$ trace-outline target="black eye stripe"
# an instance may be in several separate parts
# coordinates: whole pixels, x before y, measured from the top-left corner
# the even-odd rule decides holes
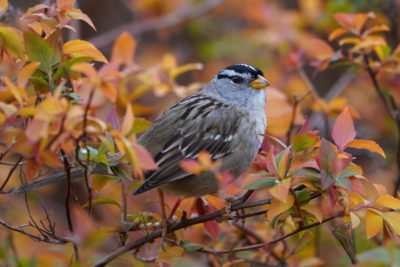
[[[217,79],[222,79],[226,78],[231,80],[235,83],[241,83],[245,80],[244,78],[237,75],[229,76],[231,75],[222,74],[218,74]]]

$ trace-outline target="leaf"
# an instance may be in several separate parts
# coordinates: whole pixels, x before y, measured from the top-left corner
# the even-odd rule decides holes
[[[0,0],[0,16],[2,16],[8,9],[8,0]]]
[[[248,189],[253,190],[257,190],[262,189],[267,187],[271,187],[280,182],[275,179],[271,178],[267,178],[265,179],[259,180],[245,187]]]
[[[83,40],[71,40],[64,44],[63,47],[64,54],[70,55],[70,56],[75,58],[78,57],[90,57],[94,60],[101,62],[106,63],[108,62],[104,55],[91,43]]]
[[[376,153],[380,155],[384,158],[386,158],[384,150],[374,141],[373,140],[355,139],[346,144],[345,149],[349,147],[359,149],[366,149],[372,152]]]
[[[317,205],[313,204],[306,204],[308,205],[301,206],[301,210],[302,209],[314,216],[317,220],[318,222],[322,222],[323,218],[323,217],[322,213],[320,209]]]
[[[215,208],[218,209],[223,209],[225,206],[225,204],[223,200],[215,196],[211,195],[206,195],[202,197],[211,205]]]
[[[374,212],[375,211],[368,210],[365,219],[365,225],[367,238],[369,239],[373,237],[382,232],[383,228],[383,220],[382,216]]]
[[[204,223],[205,228],[207,232],[211,235],[212,238],[217,239],[218,237],[219,229],[218,222],[214,220],[210,221],[208,221]]]
[[[92,186],[94,190],[98,192],[102,190],[104,187],[106,185],[111,182],[114,182],[119,180],[119,178],[115,176],[111,175],[99,174],[95,174],[91,175],[92,182]]]
[[[40,64],[40,62],[32,62],[30,63],[29,63],[22,68],[18,75],[17,82],[18,86],[24,88],[32,75],[36,70]]]
[[[141,133],[148,129],[150,127],[151,123],[151,122],[145,119],[140,117],[141,118],[135,118],[134,123],[132,128],[128,134],[129,137],[132,134],[136,134]]]
[[[124,32],[117,39],[114,44],[112,51],[111,57],[111,61],[116,63],[119,64],[124,64],[127,66],[131,66],[133,61],[134,53],[136,46],[136,42],[130,33]]]
[[[339,37],[349,32],[347,29],[342,28],[338,28],[334,30],[329,34],[328,40],[329,38],[329,41],[333,41],[333,40],[338,38]]]
[[[353,121],[350,114],[349,109],[346,107],[337,118],[333,127],[332,132],[332,137],[335,143],[339,147],[340,151],[343,151],[345,145],[351,141],[355,139],[356,133],[354,127]]]
[[[272,222],[275,218],[277,216],[288,210],[293,206],[294,202],[294,198],[292,195],[288,195],[287,200],[286,202],[283,202],[276,199],[272,199],[270,208],[269,209],[267,213],[267,216],[268,220]]]
[[[288,169],[289,161],[289,157],[290,149],[289,147],[284,150],[276,157],[278,162],[277,163],[278,167],[278,171],[279,177],[283,179],[286,177]]]
[[[270,194],[275,198],[280,201],[284,203],[286,203],[288,198],[288,194],[291,183],[291,179],[285,179],[271,188],[269,190]]]
[[[291,148],[294,153],[297,153],[301,151],[305,150],[314,146],[318,143],[319,139],[318,138],[315,134],[311,133],[301,133],[303,134],[298,134],[292,137],[291,142]]]
[[[75,8],[74,8],[67,12],[66,13],[67,17],[77,20],[81,20],[85,22],[89,25],[95,30],[97,30],[96,29],[91,19],[79,9]]]
[[[174,247],[167,248],[165,251],[161,252],[156,262],[166,262],[170,263],[171,261],[172,260],[176,258],[180,258],[182,255],[184,251],[184,248],[177,246],[172,246]]]
[[[57,64],[61,59],[61,55],[58,50],[53,47],[36,33],[25,31],[24,36],[26,51],[31,62],[32,61],[41,62],[39,69],[47,73],[51,73],[53,65]]]
[[[129,103],[127,106],[127,108],[121,125],[120,132],[122,136],[127,136],[131,129],[132,129],[134,121],[134,116],[133,112],[132,107]]]
[[[387,213],[383,213],[382,216],[384,220],[393,230],[397,235],[400,235],[400,213],[396,212],[385,212]]]
[[[357,228],[358,227],[360,223],[360,219],[359,218],[354,212],[350,212],[349,215],[350,215],[351,227],[353,229]]]
[[[181,245],[185,251],[189,252],[193,252],[198,251],[203,249],[203,246],[192,242],[187,240],[184,240]]]
[[[323,139],[321,143],[319,157],[319,163],[321,171],[321,177],[322,189],[326,189],[333,185],[335,182],[334,163],[337,159],[337,153],[333,144],[324,139]]]
[[[132,146],[136,153],[138,158],[139,165],[141,169],[147,171],[152,170],[156,170],[158,167],[154,160],[152,156],[147,150],[147,149],[142,146],[138,144],[133,144]]]
[[[379,196],[377,200],[376,199],[376,203],[384,207],[386,207],[392,209],[400,209],[400,199],[394,197],[388,194],[384,194],[386,195]]]
[[[5,49],[7,53],[16,58],[21,59],[23,58],[24,48],[24,40],[20,31],[12,27],[0,26],[0,48],[4,48]]]
[[[120,204],[115,200],[110,198],[95,198],[97,199],[92,199],[92,205],[98,205],[109,204],[114,205],[120,208],[121,208]],[[89,203],[88,202],[83,205],[83,208],[87,208],[89,205]]]

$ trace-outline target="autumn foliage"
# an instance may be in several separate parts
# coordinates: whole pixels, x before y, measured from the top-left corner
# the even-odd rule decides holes
[[[399,76],[400,46],[390,44],[385,34],[391,31],[391,25],[383,15],[371,12],[355,13],[333,11],[325,37],[303,30],[295,30],[293,14],[261,1],[254,1],[254,6],[243,11],[243,17],[258,27],[245,35],[274,56],[278,64],[265,68],[266,78],[271,74],[273,87],[268,89],[267,104],[268,126],[263,144],[251,169],[236,180],[228,173],[219,171],[220,162],[211,160],[206,152],[201,152],[196,159],[181,161],[180,167],[195,174],[211,170],[219,180],[221,187],[219,195],[180,199],[179,207],[175,196],[166,197],[166,209],[170,224],[161,245],[163,232],[160,205],[156,191],[133,197],[132,192],[142,184],[144,172],[157,168],[150,154],[136,142],[138,136],[148,128],[154,115],[161,112],[159,103],[173,96],[179,98],[199,90],[201,83],[181,83],[179,78],[204,67],[199,63],[179,64],[176,56],[168,52],[150,65],[141,65],[137,59],[137,40],[128,32],[121,33],[107,55],[89,41],[68,38],[68,32],[75,31],[73,22],[80,21],[95,29],[95,23],[77,7],[74,0],[57,0],[31,7],[18,17],[18,25],[0,24],[0,161],[2,173],[0,177],[0,266],[131,266],[158,265],[185,266],[194,262],[211,266],[251,266],[258,263],[267,266],[322,266],[330,258],[319,251],[330,241],[344,257],[333,266],[356,264],[366,266],[377,262],[383,266],[398,263],[400,224],[399,177],[393,184],[383,176],[378,180],[370,180],[368,166],[357,158],[368,153],[375,162],[395,162],[391,165],[399,172],[400,154],[394,155],[400,144],[390,138],[389,153],[385,152],[372,135],[366,135],[356,126],[364,120],[375,128],[393,136],[400,132],[400,111],[397,105]],[[377,115],[351,100],[363,95],[354,88],[351,94],[324,96],[316,89],[313,79],[317,76],[343,66],[347,68],[344,76],[359,77],[371,91],[382,112]],[[61,186],[53,185],[28,192],[17,192],[17,188],[59,173],[67,178]],[[303,13],[318,11],[301,0]],[[0,1],[0,12],[7,12],[7,1]],[[377,126],[386,116],[390,123]],[[136,8],[149,12],[153,6]],[[96,166],[102,166],[103,172],[94,172]],[[342,91],[348,84],[338,84]],[[288,44],[280,48],[278,43]]]

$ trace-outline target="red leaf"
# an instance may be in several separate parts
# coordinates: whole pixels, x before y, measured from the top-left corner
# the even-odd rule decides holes
[[[205,221],[204,225],[207,232],[215,239],[219,238],[218,237],[219,228],[218,223],[214,220],[206,222]]]
[[[343,150],[347,143],[351,142],[355,138],[356,134],[354,126],[353,121],[348,108],[346,107],[337,118],[337,119],[333,127],[332,133],[332,137],[336,145],[339,147],[340,151],[344,151]]]

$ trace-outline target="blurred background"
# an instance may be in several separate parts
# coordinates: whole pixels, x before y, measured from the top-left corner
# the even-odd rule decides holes
[[[387,32],[386,37],[393,50],[400,41],[400,0],[365,0],[361,1],[345,0],[254,0],[248,1],[236,0],[82,0],[77,2],[78,7],[91,18],[97,30],[96,32],[85,23],[75,23],[77,31],[67,33],[66,39],[81,39],[90,41],[108,57],[115,39],[123,32],[130,32],[135,38],[137,46],[135,54],[135,63],[146,68],[159,64],[163,61],[176,61],[178,65],[190,63],[203,63],[203,69],[188,72],[178,78],[177,83],[183,86],[180,91],[173,91],[160,97],[150,92],[139,99],[139,103],[151,106],[151,110],[141,110],[136,113],[152,119],[169,105],[198,87],[185,86],[196,82],[207,83],[221,68],[234,63],[249,63],[263,70],[266,78],[271,81],[272,87],[268,91],[268,133],[286,142],[289,128],[293,125],[296,132],[307,120],[313,129],[318,129],[325,138],[330,139],[329,133],[333,122],[339,112],[348,104],[356,120],[357,138],[376,140],[386,152],[387,160],[364,151],[354,152],[368,179],[381,183],[391,188],[397,176],[396,157],[396,129],[373,88],[370,79],[366,74],[346,64],[336,64],[325,70],[319,71],[315,68],[322,55],[329,50],[328,35],[337,25],[332,16],[337,12],[374,12],[379,20],[389,25],[391,31]],[[396,74],[389,77],[380,77],[383,85],[398,99],[399,95],[400,76]],[[22,14],[28,8],[43,1],[19,0],[11,0],[10,4],[15,14]],[[18,22],[12,17],[2,17],[3,21]],[[333,50],[337,44],[331,43]]]

